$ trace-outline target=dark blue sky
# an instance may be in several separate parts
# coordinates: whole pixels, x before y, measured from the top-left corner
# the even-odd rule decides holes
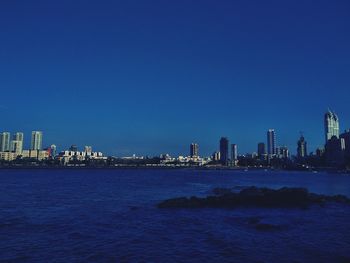
[[[311,150],[323,144],[323,113],[329,107],[337,112],[341,121],[341,129],[350,128],[350,2],[346,0],[314,1],[192,1],[188,0],[160,1],[8,1],[0,3],[0,113],[1,117],[0,130],[25,131],[28,144],[30,130],[43,130],[45,146],[54,143],[62,150],[72,144],[91,145],[97,150],[116,155],[169,153],[174,154],[187,154],[190,142],[199,142],[201,154],[209,154],[218,149],[219,136],[229,136],[230,142],[239,144],[239,152],[256,151],[256,143],[266,140],[266,129],[275,127],[279,145],[288,145],[294,152],[300,131],[304,131]]]

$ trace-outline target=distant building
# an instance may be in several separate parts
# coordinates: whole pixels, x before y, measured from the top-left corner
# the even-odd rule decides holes
[[[343,133],[340,135],[340,138],[344,140],[345,148],[345,157],[349,163],[350,159],[350,129],[348,130],[347,130]]]
[[[231,159],[232,161],[236,161],[238,158],[238,149],[237,144],[231,144]]]
[[[215,161],[220,161],[220,152],[214,152],[212,156],[212,159]]]
[[[229,141],[227,137],[222,137],[220,140],[220,161],[223,165],[227,165],[228,164],[229,154]]]
[[[237,144],[231,144],[231,165],[236,166],[238,162],[238,149]]]
[[[330,140],[328,140],[325,146],[325,153],[327,165],[332,166],[340,166],[344,164],[345,145],[345,141],[344,138],[338,138],[334,135]]]
[[[266,155],[266,148],[265,143],[261,143],[263,142],[259,143],[258,144],[258,152],[257,150],[258,154],[259,159],[260,158]]]
[[[9,152],[10,150],[10,133],[8,132],[2,132],[0,135],[0,151],[3,152]]]
[[[56,144],[55,146],[54,144],[50,146],[50,157],[54,158],[57,154],[57,149]]]
[[[13,140],[17,141],[21,141],[23,145],[24,137],[24,133],[22,132],[16,132],[13,136]]]
[[[339,138],[339,119],[337,115],[333,112],[329,111],[324,115],[324,122],[325,136],[325,140],[326,144],[329,140],[331,140],[334,135],[337,138]]]
[[[11,145],[10,149],[11,147],[10,151],[18,154],[21,154],[23,150],[23,141],[17,140],[13,140],[11,141]]]
[[[104,156],[102,152],[89,152],[72,151],[68,150],[66,151],[60,152],[57,158],[62,161],[65,165],[69,163],[71,161],[83,161],[91,159],[92,160],[107,160],[107,157]]]
[[[13,152],[21,154],[23,150],[24,140],[24,134],[21,132],[16,132],[13,136],[13,140],[11,142],[10,150]]]
[[[269,156],[273,156],[276,155],[276,137],[275,130],[273,129],[269,129],[267,132],[267,146],[268,154]]]
[[[12,161],[14,160],[18,157],[18,153],[17,155],[16,153],[7,151],[8,152],[0,152],[0,160],[8,161]]]
[[[31,150],[40,150],[38,151],[42,150],[42,139],[43,135],[41,131],[34,131],[32,132],[31,141]]]
[[[282,159],[288,159],[289,157],[289,151],[288,147],[284,146],[280,147],[278,147],[278,149],[277,156]]]
[[[199,155],[199,147],[197,143],[191,143],[190,148],[190,156],[193,157],[198,157]]]
[[[69,149],[69,151],[77,152],[78,150],[78,149],[77,145],[71,145]]]
[[[92,151],[92,146],[86,146],[85,145],[84,150],[86,153],[91,153]]]
[[[300,159],[302,159],[306,157],[307,155],[307,143],[304,137],[305,136],[301,136],[299,140],[298,141],[297,146],[298,144],[297,151],[297,157]]]
[[[49,156],[49,155],[48,151],[42,150],[23,150],[22,153],[22,158],[30,158],[35,159],[40,161],[41,160],[47,159]]]
[[[316,156],[320,158],[324,156],[325,150],[322,148],[317,148],[316,151]]]

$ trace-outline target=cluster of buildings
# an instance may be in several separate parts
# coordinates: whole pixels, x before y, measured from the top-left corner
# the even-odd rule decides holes
[[[33,131],[31,135],[31,143],[29,149],[24,149],[24,133],[20,132],[15,132],[11,138],[10,132],[4,132],[0,133],[0,160],[11,161],[15,160],[19,158],[31,158],[35,159],[40,160],[46,159],[50,157],[50,151],[46,150],[42,150],[42,139],[43,135],[41,131]]]
[[[325,144],[324,151],[320,151],[319,154],[322,155],[324,154],[326,161],[329,166],[339,166],[343,165],[346,161],[350,159],[350,130],[345,130],[341,135],[339,131],[340,131],[339,118],[334,112],[328,111],[324,117],[325,139]]]
[[[64,165],[66,165],[70,163],[78,163],[83,162],[89,160],[105,160],[108,158],[104,156],[102,152],[93,152],[91,146],[85,146],[83,151],[79,151],[77,146],[76,145],[72,145],[69,149],[61,152],[60,151],[59,155],[55,157]]]
[[[72,145],[69,150],[67,150],[57,153],[57,148],[54,144],[46,148],[44,150],[42,146],[43,142],[43,135],[42,131],[32,131],[31,136],[30,149],[24,149],[24,132],[18,132],[14,133],[12,138],[10,132],[4,132],[0,133],[0,160],[7,161],[22,160],[29,159],[37,161],[47,160],[49,159],[54,160],[58,160],[59,163],[66,164],[76,161],[85,161],[90,159],[97,160],[104,160],[106,159],[101,152],[93,152],[91,146],[85,146],[84,151],[79,151],[75,145]]]
[[[230,144],[228,137],[221,137],[219,144],[219,150],[214,152],[211,157],[201,157],[199,153],[199,145],[191,142],[188,156],[179,156],[174,158],[167,154],[161,155],[158,162],[154,161],[159,157],[152,158],[128,157],[120,158],[110,157],[109,160],[113,159],[114,164],[137,163],[165,166],[192,166],[215,165],[228,166],[247,165],[247,159],[254,165],[265,166],[274,165],[280,163],[287,163],[291,161],[295,163],[306,163],[310,160],[318,159],[317,165],[340,167],[346,165],[350,166],[350,130],[347,130],[340,134],[339,118],[335,113],[329,110],[324,116],[325,146],[317,149],[315,154],[308,154],[307,142],[302,133],[297,143],[297,152],[295,157],[291,158],[288,146],[277,146],[276,133],[275,129],[269,129],[266,134],[266,142],[259,142],[257,146],[257,152],[250,154],[242,155],[238,155],[238,148],[237,144]],[[108,158],[104,156],[102,152],[93,152],[91,146],[85,146],[81,152],[76,145],[72,145],[69,149],[57,153],[56,145],[52,145],[44,149],[42,148],[43,140],[43,133],[40,131],[32,131],[30,145],[30,149],[24,149],[24,136],[23,132],[17,132],[12,135],[8,132],[4,132],[0,133],[0,160],[8,161],[32,159],[39,161],[46,160],[53,160],[62,165],[74,165],[81,164],[87,161],[94,160],[101,161],[107,163]],[[242,159],[246,162],[241,163]]]
[[[286,159],[290,157],[289,153],[289,149],[285,146],[278,147],[276,141],[276,133],[274,129],[269,129],[267,132],[267,143],[262,142],[258,143],[257,152],[250,154],[243,155],[243,157],[248,157],[254,159],[264,160],[267,161],[276,158],[282,159]],[[228,137],[221,137],[219,144],[219,151],[214,152],[212,155],[211,160],[225,166],[237,166],[239,160],[241,156],[238,155],[238,148],[237,144],[230,144]]]
[[[168,155],[164,158],[164,162],[168,163],[176,161],[182,163],[194,163],[200,165],[204,165],[210,163],[219,164],[223,166],[237,166],[242,157],[260,161],[266,165],[269,165],[277,161],[288,162],[292,161],[296,163],[307,163],[308,158],[313,159],[318,158],[319,162],[317,163],[323,166],[336,167],[344,166],[347,162],[350,163],[350,129],[345,131],[341,135],[339,132],[339,117],[333,112],[327,111],[324,118],[325,140],[325,146],[317,149],[315,153],[310,155],[308,152],[307,142],[302,132],[299,139],[297,142],[297,151],[293,159],[287,146],[277,146],[276,133],[274,129],[268,129],[266,136],[266,142],[260,142],[257,146],[257,152],[250,154],[242,155],[238,156],[238,149],[237,144],[230,144],[228,137],[221,137],[219,144],[219,150],[214,152],[210,158],[201,158],[199,155],[199,147],[197,143],[192,143],[190,146],[190,155],[187,157],[172,158]]]

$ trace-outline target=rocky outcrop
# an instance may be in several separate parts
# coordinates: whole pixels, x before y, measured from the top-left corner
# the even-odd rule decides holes
[[[158,204],[158,208],[223,208],[246,207],[255,207],[298,208],[306,208],[313,204],[323,205],[327,202],[337,202],[350,204],[350,199],[342,195],[331,196],[309,193],[307,189],[303,188],[289,188],[285,187],[277,190],[266,188],[248,187],[237,193],[231,191],[231,190],[222,188],[213,190],[214,194],[203,198],[195,197],[194,196],[189,198],[185,197],[175,198],[166,200]]]

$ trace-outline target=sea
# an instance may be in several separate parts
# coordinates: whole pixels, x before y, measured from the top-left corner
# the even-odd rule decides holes
[[[220,187],[239,189],[248,186],[276,188],[285,187],[305,187],[311,192],[330,195],[342,194],[350,197],[350,175],[341,173],[311,172],[298,172],[254,170],[148,169],[0,169],[0,262],[214,262],[350,262],[350,206],[344,204],[328,203],[324,207],[314,206],[307,209],[238,208],[232,209],[158,209],[157,204],[165,199],[184,196],[206,196],[211,194],[213,188]]]

